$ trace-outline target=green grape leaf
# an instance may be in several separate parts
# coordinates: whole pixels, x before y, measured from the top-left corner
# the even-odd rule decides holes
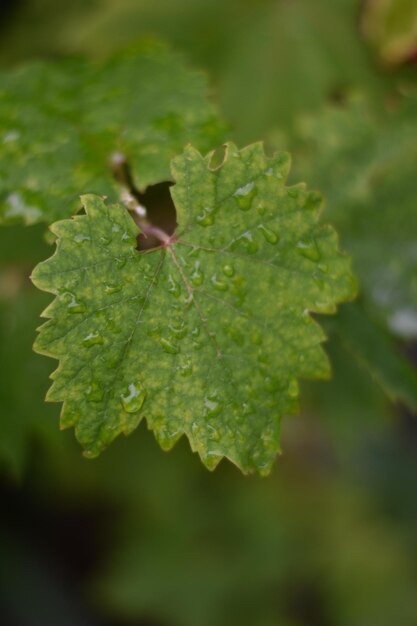
[[[260,142],[240,151],[229,143],[222,166],[213,168],[210,154],[205,158],[191,146],[172,161],[173,194],[178,224],[176,235],[166,237],[159,248],[146,252],[135,251],[138,228],[124,207],[108,204],[101,198],[90,194],[82,199],[86,214],[55,223],[50,228],[57,238],[56,254],[36,267],[32,276],[36,286],[57,296],[42,315],[50,319],[41,328],[34,349],[60,360],[47,399],[64,402],[61,419],[62,427],[73,426],[87,456],[96,456],[120,433],[129,434],[144,417],[162,447],[169,450],[184,433],[207,467],[214,468],[224,456],[245,471],[268,472],[279,448],[279,423],[281,416],[297,410],[298,378],[324,378],[330,375],[328,360],[320,345],[325,335],[309,313],[334,313],[337,302],[354,297],[356,283],[350,270],[350,259],[338,251],[336,231],[318,223],[322,197],[300,185],[285,187],[290,160],[284,152],[268,159]]]
[[[219,144],[223,127],[205,96],[207,89],[205,75],[187,69],[180,58],[160,44],[143,42],[101,64],[78,59],[55,62],[39,62],[0,74],[0,222],[22,220],[27,223],[42,221],[51,222],[68,216],[79,209],[79,192],[115,195],[116,184],[110,163],[111,159],[125,158],[131,167],[134,184],[141,190],[154,183],[169,179],[169,161],[190,141],[205,152]]]
[[[401,401],[413,411],[417,411],[417,373],[415,368],[397,348],[394,342],[385,329],[376,323],[359,304],[359,302],[348,306],[343,307],[333,319],[326,325],[326,329],[337,334],[346,350],[352,354],[362,370],[366,371],[383,390],[388,398],[393,402]]]
[[[410,93],[391,111],[380,111],[378,115],[361,99],[352,100],[346,107],[329,108],[319,115],[303,119],[299,125],[300,145],[297,176],[306,177],[321,189],[328,201],[325,215],[336,227],[341,234],[343,244],[352,256],[355,269],[361,281],[363,298],[367,307],[399,337],[410,339],[417,336],[417,228],[416,212],[417,180],[415,173],[415,165],[417,158],[417,94]]]

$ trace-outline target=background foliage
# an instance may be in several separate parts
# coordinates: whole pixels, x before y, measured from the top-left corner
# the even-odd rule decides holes
[[[413,168],[417,119],[415,88],[415,20],[412,1],[298,0],[291,2],[264,0],[173,0],[169,1],[95,0],[58,3],[48,0],[23,0],[2,9],[0,51],[3,68],[40,57],[57,59],[69,53],[84,53],[97,60],[144,35],[165,39],[210,75],[212,97],[233,126],[230,136],[241,145],[265,137],[267,148],[290,148],[294,155],[294,180],[304,178],[327,195],[326,216],[339,228],[343,245],[351,254],[363,288],[358,302],[344,308],[326,327],[334,375],[332,381],[303,385],[303,415],[283,420],[283,454],[268,479],[244,478],[228,464],[209,475],[183,441],[168,455],[162,454],[144,426],[93,463],[82,459],[71,434],[57,432],[58,406],[43,403],[52,362],[30,351],[39,314],[49,300],[32,287],[27,277],[35,264],[50,254],[40,226],[7,226],[0,229],[0,451],[3,510],[0,521],[1,624],[31,626],[39,623],[124,625],[241,624],[268,626],[387,624],[411,625],[417,621],[416,460],[416,386],[412,363],[416,360],[417,307],[415,210],[417,187]]]

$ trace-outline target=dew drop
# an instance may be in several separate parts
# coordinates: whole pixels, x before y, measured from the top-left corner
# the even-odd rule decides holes
[[[319,270],[323,273],[327,273],[328,271],[328,265],[324,263],[319,263],[318,266]]]
[[[165,338],[161,338],[159,342],[161,346],[166,353],[173,354],[178,354],[180,351],[180,347],[169,340]]]
[[[90,241],[90,237],[87,236],[81,233],[80,233],[76,235],[75,235],[73,239],[78,245],[87,241]]]
[[[249,254],[253,254],[257,252],[259,248],[258,244],[253,238],[252,234],[248,231],[241,236],[236,242],[243,248],[245,252]]]
[[[104,288],[105,293],[108,295],[110,295],[118,292],[122,290],[123,289],[123,285],[121,284],[106,284]]]
[[[168,291],[176,297],[179,297],[181,294],[181,287],[179,283],[170,275],[169,274],[168,281]]]
[[[77,301],[74,295],[71,294],[71,298],[67,304],[67,308],[70,313],[73,314],[80,314],[85,312],[86,310],[86,306],[82,303]]]
[[[218,279],[216,274],[214,274],[211,278],[212,285],[219,291],[227,291],[228,287],[227,283],[223,281]]]
[[[233,277],[235,273],[235,270],[233,266],[229,264],[225,264],[222,268],[223,273],[228,277]]]
[[[180,339],[186,336],[187,331],[186,326],[184,320],[180,319],[175,319],[170,323],[169,327],[171,331],[176,337]]]
[[[193,422],[191,426],[192,434],[196,437],[198,437],[201,431],[201,427],[197,422]]]
[[[313,320],[308,309],[305,309],[302,314],[302,320],[307,324],[311,324]]]
[[[316,242],[314,239],[304,239],[297,242],[297,250],[301,255],[314,262],[318,261],[321,257],[321,255]]]
[[[87,335],[87,337],[86,335],[82,341],[83,345],[90,347],[96,345],[103,344],[104,342],[104,337],[98,332],[92,332]]]
[[[85,395],[88,402],[99,402],[103,399],[104,395],[104,391],[98,383],[93,381],[88,387]]]
[[[196,217],[196,222],[200,225],[204,227],[206,227],[210,226],[214,224],[214,218],[213,209],[209,208],[204,208],[202,212]]]
[[[207,395],[204,400],[204,417],[209,418],[219,415],[222,410],[224,405],[222,401],[219,399],[218,394],[214,392]]]
[[[241,210],[246,211],[250,209],[252,204],[253,199],[257,192],[257,190],[254,182],[250,182],[245,185],[239,188],[235,191],[233,195],[238,205]]]
[[[121,329],[119,325],[117,324],[115,318],[110,316],[108,317],[107,317],[105,322],[106,324],[106,328],[107,328],[113,332],[117,333],[121,332]]]
[[[212,426],[213,425],[208,424],[207,427],[208,432],[210,440],[218,442],[221,438],[221,435],[219,431]]]
[[[204,457],[204,462],[206,466],[209,470],[213,470],[216,468],[223,456],[220,451],[214,451],[216,450],[212,451],[208,451]]]
[[[136,238],[131,236],[128,232],[124,231],[121,237],[122,242],[131,245],[136,245]]]
[[[191,376],[193,372],[193,368],[192,363],[190,359],[186,359],[180,364],[179,368],[179,372],[182,377],[187,377]]]
[[[4,144],[11,142],[17,141],[20,137],[20,133],[17,129],[12,129],[10,130],[4,134],[2,140]]]
[[[142,386],[137,386],[133,383],[128,385],[127,392],[123,395],[121,395],[121,402],[124,410],[128,413],[137,413],[142,407],[146,397],[146,391]]]
[[[72,291],[77,285],[79,281],[79,277],[77,276],[72,276],[72,277],[68,279],[65,283],[63,292],[60,293],[67,293],[67,292],[72,295]]]
[[[200,286],[203,284],[204,280],[204,276],[200,268],[200,264],[198,260],[195,264],[193,273],[191,276],[191,282],[196,286]]]
[[[153,277],[153,269],[151,265],[147,262],[144,262],[142,259],[141,266],[141,270],[145,277],[149,278]]]
[[[115,259],[116,266],[118,269],[122,269],[126,264],[127,258],[125,257],[120,257]]]
[[[268,228],[261,224],[261,225],[258,226],[258,229],[262,234],[267,242],[271,244],[275,244],[278,242],[279,238],[277,234],[272,230]]]
[[[194,246],[190,248],[188,252],[188,256],[192,257],[196,257],[199,256],[200,252],[200,248]]]

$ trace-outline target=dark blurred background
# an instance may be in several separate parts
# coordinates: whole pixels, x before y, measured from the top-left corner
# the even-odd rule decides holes
[[[129,439],[118,440],[97,461],[84,460],[71,432],[58,430],[59,406],[43,403],[53,362],[30,351],[40,314],[50,297],[35,290],[28,278],[33,265],[51,254],[41,226],[0,228],[0,625],[5,626],[294,626],[417,626],[417,419],[404,405],[390,403],[377,381],[364,374],[357,362],[349,358],[336,335],[327,347],[335,373],[332,382],[304,384],[302,415],[283,420],[282,454],[268,478],[244,477],[226,461],[209,474],[183,439],[169,455],[161,451],[143,423]],[[386,103],[394,102],[416,84],[417,2],[413,0],[119,0],[2,0],[0,7],[0,64],[4,69],[34,58],[55,58],[76,53],[100,58],[142,36],[160,37],[184,53],[190,64],[208,71],[212,99],[231,123],[230,137],[241,145],[264,138],[269,149],[291,147],[301,160],[309,158],[298,136],[299,122],[306,116],[319,116],[330,106],[342,107],[358,94],[367,101],[371,117]],[[408,359],[417,363],[416,337],[411,331],[393,339]]]

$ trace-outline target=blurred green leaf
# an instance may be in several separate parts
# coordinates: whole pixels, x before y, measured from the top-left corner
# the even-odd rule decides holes
[[[363,16],[363,30],[365,34],[376,49],[382,61],[390,65],[398,64],[413,58],[417,52],[417,3],[413,0],[366,0]]]
[[[144,42],[101,64],[76,59],[57,62],[38,62],[0,75],[0,167],[2,174],[0,181],[0,220],[7,221],[22,220],[27,223],[42,221],[50,222],[68,216],[80,208],[79,195],[82,191],[116,196],[116,185],[112,169],[126,159],[129,163],[134,184],[142,190],[149,185],[169,178],[169,161],[191,140],[204,152],[220,143],[222,125],[205,97],[206,83],[204,75],[189,70],[180,58],[160,44]]]
[[[352,254],[354,266],[362,284],[362,295],[367,307],[397,335],[409,339],[417,336],[417,226],[416,213],[417,179],[415,173],[415,165],[417,158],[417,96],[411,93],[390,110],[380,110],[378,114],[362,100],[351,101],[347,106],[328,108],[320,114],[303,119],[299,126],[299,141],[295,166],[297,178],[304,178],[323,191],[327,201],[325,215],[339,229],[343,246]]]
[[[342,342],[355,358],[359,364],[383,389],[392,401],[401,401],[408,406],[411,411],[417,412],[417,372],[405,356],[401,354],[386,331],[371,320],[358,304],[342,307],[333,324],[328,324],[339,336]]]
[[[267,135],[275,147],[282,147],[274,129],[289,129],[300,113],[319,108],[324,102],[352,88],[364,89],[378,101],[386,90],[394,88],[399,77],[376,71],[371,52],[358,31],[362,0],[227,0],[140,0],[100,0],[59,4],[52,0],[26,0],[25,7],[3,34],[0,47],[4,59],[24,58],[35,53],[45,55],[83,51],[96,56],[121,47],[143,35],[162,37],[187,54],[193,62],[209,70],[216,84],[219,102],[225,115],[235,126],[235,138],[241,143],[249,143]]]

